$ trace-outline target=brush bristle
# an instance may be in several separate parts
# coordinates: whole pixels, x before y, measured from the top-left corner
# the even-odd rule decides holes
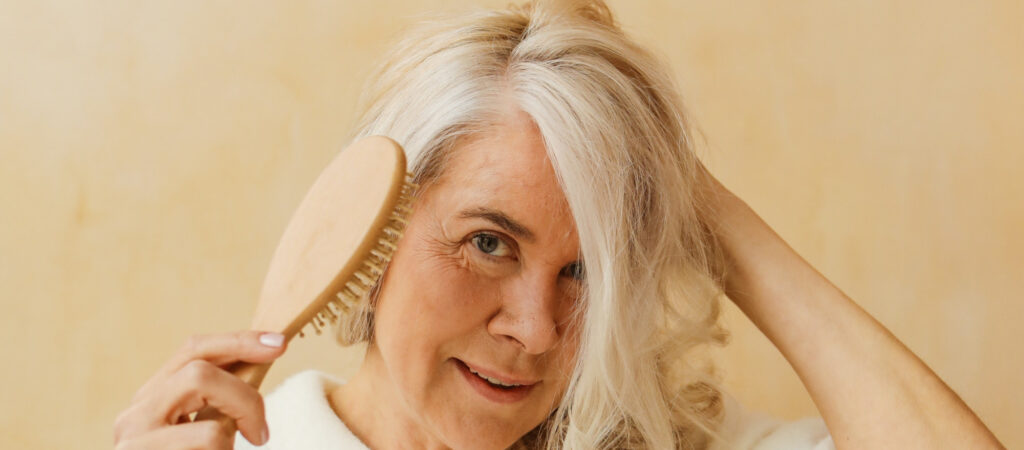
[[[379,233],[376,247],[371,250],[369,256],[364,260],[362,269],[355,272],[351,278],[344,283],[344,288],[317,313],[313,316],[309,324],[318,336],[330,324],[337,323],[341,316],[349,313],[365,299],[366,295],[378,282],[397,247],[397,243],[403,234],[407,224],[407,220],[412,211],[413,194],[418,187],[412,180],[412,176],[407,174],[397,203],[391,213],[388,224]],[[306,337],[301,329],[297,336]]]

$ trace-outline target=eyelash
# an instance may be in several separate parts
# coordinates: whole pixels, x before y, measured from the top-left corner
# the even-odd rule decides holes
[[[469,243],[473,245],[475,251],[487,259],[492,261],[499,262],[504,259],[509,258],[515,258],[516,247],[500,234],[491,232],[478,232],[469,236]],[[485,236],[496,239],[502,244],[508,247],[511,254],[510,256],[497,256],[487,253],[480,249],[477,243],[477,238]],[[580,281],[585,280],[585,270],[581,262],[577,262],[570,265],[563,269],[562,273],[566,276],[575,280]]]
[[[586,273],[582,262],[577,262],[571,264],[562,270],[565,275],[578,281],[583,281],[586,277]]]
[[[505,259],[511,258],[514,259],[516,250],[515,246],[502,236],[496,233],[490,232],[479,232],[471,235],[468,242],[473,245],[475,251],[484,257],[492,261],[499,262]],[[510,256],[498,256],[487,253],[478,246],[477,241],[478,237],[488,237],[496,239],[503,245],[509,248]]]

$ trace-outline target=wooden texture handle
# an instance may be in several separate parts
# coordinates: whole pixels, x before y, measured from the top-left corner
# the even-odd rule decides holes
[[[339,293],[354,304],[373,285],[387,263],[405,222],[403,215],[411,211],[408,196],[414,187],[407,184],[405,153],[399,144],[386,137],[372,136],[357,141],[338,154],[318,177],[293,215],[274,253],[252,321],[252,329],[280,332],[288,341],[310,322],[318,332],[325,321],[352,308],[352,304],[342,303]],[[271,364],[238,363],[225,368],[254,388],[259,388]],[[215,420],[233,433],[236,428],[233,419],[210,407],[206,407],[197,413],[195,420]],[[337,308],[331,309],[328,302],[335,302]]]

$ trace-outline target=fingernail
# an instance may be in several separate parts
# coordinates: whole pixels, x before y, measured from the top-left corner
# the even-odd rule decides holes
[[[268,332],[260,335],[259,339],[260,343],[266,346],[273,347],[281,347],[284,342],[284,335],[277,333]]]
[[[264,428],[261,432],[261,442],[260,444],[261,446],[267,443],[269,439],[269,433],[268,429]]]

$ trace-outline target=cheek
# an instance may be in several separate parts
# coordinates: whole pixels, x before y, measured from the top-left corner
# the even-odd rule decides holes
[[[486,332],[486,322],[491,314],[489,305],[496,304],[498,291],[495,283],[487,283],[467,269],[460,259],[460,250],[451,248],[444,250],[427,240],[410,232],[390,264],[375,310],[375,335],[376,343],[394,379],[403,389],[410,388],[421,390],[437,382],[446,359],[461,354],[476,334]]]
[[[549,361],[552,374],[558,381],[554,383],[557,398],[561,396],[567,388],[574,368],[577,360],[579,349],[579,328],[575,325],[569,325],[562,332],[562,341],[556,351],[552,352],[551,357]]]
[[[395,256],[384,287],[387,296],[400,299],[394,303],[401,303],[402,314],[407,319],[416,319],[406,324],[417,324],[414,329],[426,334],[439,333],[438,327],[450,327],[457,323],[451,330],[462,330],[475,327],[483,329],[490,313],[500,305],[500,283],[478,272],[476,265],[471,268],[466,244],[450,242],[415,231]]]

